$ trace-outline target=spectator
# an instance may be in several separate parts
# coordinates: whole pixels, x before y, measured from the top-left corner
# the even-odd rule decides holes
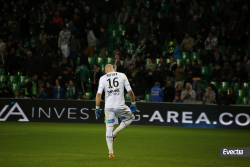
[[[185,84],[188,83],[192,82],[193,75],[193,71],[192,60],[188,60],[188,62],[185,68]]]
[[[39,34],[39,39],[42,43],[42,40],[47,38],[47,35],[45,31],[43,30],[45,29],[42,29],[40,35]]]
[[[166,65],[164,61],[163,57],[161,57],[156,67],[155,74],[154,72],[155,78],[155,80],[161,82],[159,83],[164,83],[166,70],[165,69]]]
[[[81,48],[79,39],[77,38],[75,34],[72,34],[71,39],[70,45],[70,49],[69,58],[71,58],[73,61],[75,66],[76,63],[77,53]]]
[[[10,89],[7,85],[7,82],[5,81],[3,82],[2,83],[2,88],[0,88],[0,97],[5,98],[9,98],[13,97],[13,93],[11,89],[11,87]]]
[[[97,92],[98,88],[99,83],[98,85],[100,79],[102,75],[102,72],[101,72],[98,64],[95,64],[94,67],[94,69],[90,77],[90,81],[92,89],[92,93],[93,93]]]
[[[246,78],[246,74],[244,70],[243,68],[242,70],[241,64],[239,61],[236,65],[236,69],[234,69],[234,71],[233,78],[231,80],[234,82],[240,82],[240,83],[244,82]]]
[[[173,43],[174,49],[173,56],[175,60],[180,59],[181,59],[180,54],[180,50],[178,44],[176,40],[174,40]]]
[[[167,76],[166,80],[169,81],[171,81],[173,84],[175,72],[177,68],[177,65],[174,58],[172,56],[170,59],[170,63],[167,63],[166,68],[165,66],[166,73],[167,71]]]
[[[194,38],[195,36],[196,38],[196,34],[200,31],[201,27],[199,22],[198,21],[198,16],[196,15],[194,15],[192,21],[191,19],[188,23],[187,31],[190,35],[190,36]]]
[[[211,77],[212,79],[210,80],[215,81],[219,81],[221,77],[222,72],[221,74],[222,70],[221,67],[219,63],[215,63],[215,66],[212,73]]]
[[[46,42],[46,39],[43,39],[42,42],[43,43],[39,45],[37,51],[37,55],[38,57],[42,57],[43,58],[47,56],[48,52],[50,52],[51,48],[50,47]]]
[[[67,29],[68,30],[69,30],[71,34],[74,34],[79,35],[79,30],[74,26],[74,22],[73,21],[69,21],[69,23]]]
[[[209,85],[208,88],[207,92],[204,94],[203,101],[204,104],[214,104],[215,103],[216,95],[214,91],[212,89],[211,85]]]
[[[19,96],[19,92],[16,91],[14,95],[14,98],[21,98]]]
[[[121,65],[121,61],[119,60],[117,61],[116,62],[116,71],[118,72],[125,73],[125,68]]]
[[[183,101],[179,99],[181,98],[179,96],[175,96],[175,99],[172,101],[175,103],[183,103]]]
[[[228,95],[227,91],[223,91],[222,93],[221,91],[221,98],[219,100],[218,105],[229,105],[228,96]]]
[[[183,86],[180,84],[179,83],[176,87],[175,94],[175,98],[177,95],[180,99],[181,96],[182,91],[183,93],[183,88],[182,90]]]
[[[224,63],[224,67],[222,68],[220,81],[225,81],[229,82],[230,80],[233,76],[233,70],[229,63]]]
[[[63,85],[64,84],[67,88],[69,81],[74,79],[73,73],[69,70],[69,67],[65,67],[67,68],[63,70],[63,72],[62,81],[61,79]]]
[[[70,63],[68,59],[69,58],[65,58],[64,57],[63,62],[60,66],[61,70],[63,70],[63,71],[68,69],[65,67],[70,67]]]
[[[103,27],[102,26],[100,30],[101,32],[100,43],[101,53],[101,57],[105,58],[106,52],[106,51],[108,48],[108,44],[109,38],[108,40],[108,35],[105,28]]]
[[[204,41],[202,36],[200,36],[202,35],[198,33],[196,36],[196,41],[195,39],[194,44],[193,51],[196,52],[201,52],[203,50],[204,46]]]
[[[201,53],[200,59],[202,63],[202,66],[213,66],[213,64],[212,64],[214,60],[211,53],[209,51],[205,50],[204,49]]]
[[[84,12],[83,10],[81,15],[82,16],[80,16],[84,23],[85,21],[85,24],[88,20],[92,20],[94,16],[94,14],[90,11],[90,7],[88,6],[87,5],[84,9]]]
[[[89,82],[90,75],[89,77],[89,72],[88,68],[84,65],[83,65],[77,70],[76,74],[78,74],[79,72],[80,76],[81,88],[83,93],[85,93],[87,92],[86,89],[87,91],[86,87],[88,80]]]
[[[126,57],[126,59],[124,61],[124,68],[127,69],[129,68],[130,64],[133,64],[135,67],[135,61],[136,61],[134,58],[133,59],[131,54],[127,54]]]
[[[52,98],[55,99],[64,99],[65,93],[64,94],[64,89],[62,88],[60,83],[58,78],[57,80],[56,78],[55,83],[56,86],[54,86]]]
[[[183,38],[184,30],[185,32],[185,26],[186,28],[184,21],[182,20],[181,19],[179,15],[176,15],[175,18],[174,24],[173,26],[174,30],[174,34],[176,39],[178,42],[179,43],[180,43],[182,38]],[[168,25],[164,26],[167,27],[167,26]]]
[[[184,70],[183,66],[181,62],[180,63],[179,61],[178,66],[176,69],[174,74],[175,78],[175,86],[176,88],[179,84],[183,87],[184,72]]]
[[[237,46],[241,43],[240,41],[244,34],[244,29],[241,21],[238,21],[237,18],[233,18],[230,22],[228,26],[228,36],[230,44],[233,47]]]
[[[244,56],[242,63],[242,68],[246,70],[247,71],[249,71],[250,69],[250,61],[248,57],[249,56]]]
[[[52,65],[52,68],[49,74],[50,74],[52,82],[53,81],[55,81],[58,77],[63,75],[63,73],[62,69],[58,67],[57,63],[54,62]],[[53,85],[55,84],[54,82]]]
[[[193,83],[193,89],[196,89],[197,84],[201,79],[201,66],[199,65],[197,60],[193,60],[192,63],[193,73],[192,71]]]
[[[148,36],[150,27],[148,23],[148,19],[146,18],[145,17],[142,21],[144,22],[140,25],[140,39],[145,38],[149,37]]]
[[[219,49],[220,48],[216,48],[213,55],[214,56],[213,59],[213,64],[217,63],[221,64],[222,59],[222,55]]]
[[[130,41],[133,41],[137,39],[138,35],[138,28],[136,23],[135,25],[135,20],[133,19],[131,19],[130,25],[129,23],[126,29],[125,34],[126,38]]]
[[[51,87],[51,83],[49,82],[47,82],[45,86],[44,91],[47,95],[47,99],[52,99],[53,92],[53,88]]]
[[[206,91],[203,87],[202,84],[198,83],[197,87],[195,91],[196,95],[196,103],[202,103],[203,102],[203,98]]]
[[[191,51],[191,50],[193,47],[194,43],[194,39],[192,37],[191,38],[187,32],[185,35],[185,37],[182,42],[180,46],[183,52],[184,51]]]
[[[150,47],[148,55],[147,53],[147,58],[153,58],[151,59],[159,58],[161,55],[161,47],[158,45],[157,40],[154,40],[152,45]]]
[[[145,66],[145,62],[146,61],[142,60],[141,56],[137,56],[136,60],[135,65],[137,69],[140,69],[142,65],[144,67]]]
[[[186,86],[186,90],[184,90],[181,94],[181,99],[183,102],[184,103],[189,104],[193,104],[195,103],[196,95],[195,91],[193,90],[192,89],[192,85],[189,83],[187,83]]]
[[[230,61],[230,64],[233,69],[237,68],[236,67],[237,62],[238,62],[237,58],[235,54],[232,54]]]
[[[160,83],[158,82],[156,82],[155,85],[151,90],[151,97],[150,102],[162,102],[163,100],[163,92],[161,88],[160,87]]]
[[[70,80],[68,84],[69,85],[66,90],[65,99],[70,99],[68,100],[77,99],[79,91],[78,88],[77,89],[74,85],[74,81],[72,80]]]
[[[123,7],[120,14],[119,13],[118,19],[118,23],[121,24],[126,24],[127,23],[128,15],[129,15],[127,11],[126,12],[126,8]]]
[[[155,71],[155,66],[152,62],[152,59],[148,59],[148,63],[145,65],[145,69],[147,73],[147,80],[149,81],[147,81],[150,88],[153,86],[154,76],[153,75]]]
[[[83,94],[81,98],[81,100],[87,100],[87,98],[86,94]]]
[[[147,88],[148,84],[146,78],[146,74],[144,66],[139,66],[141,67],[136,69],[138,70],[137,72],[134,79],[135,83],[135,94],[141,97],[141,99],[144,99],[145,95],[145,92]]]
[[[167,85],[163,92],[164,93],[164,97],[163,101],[166,102],[173,102],[173,101],[175,98],[175,88],[173,87],[171,82],[169,81],[168,80]]]
[[[138,46],[133,55],[134,58],[136,58],[138,54],[141,55],[145,55],[146,51],[145,50],[146,46],[144,41],[141,41],[140,45]]]
[[[63,30],[61,32],[60,30],[58,41],[58,45],[60,49],[61,47],[62,52],[66,59],[68,57],[69,53],[69,47],[71,34],[69,30],[66,29],[66,26],[63,26]]]
[[[44,91],[44,89],[45,88],[41,87],[37,95],[36,94],[36,99],[47,99],[47,95]]]
[[[166,58],[174,57],[173,56],[173,54],[175,50],[175,46],[174,46],[172,41],[171,40],[168,44],[168,50],[166,52]]]
[[[135,8],[132,13],[131,16],[132,14],[132,20],[133,18],[136,22],[140,22],[141,21],[141,17],[142,17],[141,13],[139,13],[138,8]]]
[[[211,19],[208,12],[206,11],[205,10],[204,6],[200,6],[199,10],[200,8],[200,13],[198,17],[199,17],[199,20],[201,24],[201,26],[207,29],[209,29],[211,23]]]
[[[216,36],[215,37],[213,32],[210,32],[208,37],[205,42],[205,49],[211,53],[215,50],[218,44],[218,40]]]
[[[235,94],[234,92],[234,88],[232,87],[229,88],[228,101],[229,105],[234,104],[236,104],[237,98],[236,92]]]
[[[28,98],[36,99],[37,91],[37,76],[38,75],[34,74],[31,76],[31,80],[28,81],[25,86],[25,96]]]
[[[88,45],[87,49],[85,53],[86,55],[90,55],[90,57],[94,57],[94,51],[96,44],[96,39],[93,33],[93,31],[88,28],[86,28],[85,31],[87,34]]]
[[[6,42],[5,44],[0,36],[0,55],[2,55],[4,50],[6,50]]]

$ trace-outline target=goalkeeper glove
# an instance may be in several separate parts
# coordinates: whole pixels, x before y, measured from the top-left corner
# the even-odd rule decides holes
[[[131,113],[135,113],[136,109],[136,103],[134,102],[132,102],[131,106],[130,104],[130,110],[133,112]]]
[[[96,106],[95,116],[96,115],[98,117],[100,117],[101,111],[100,110],[100,106]]]

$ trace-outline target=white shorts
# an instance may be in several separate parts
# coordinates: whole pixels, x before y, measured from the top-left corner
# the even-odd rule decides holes
[[[105,116],[106,126],[113,126],[114,124],[118,124],[118,119],[119,117],[121,121],[126,121],[134,117],[134,114],[133,114],[128,106],[127,106],[123,108],[105,108]]]

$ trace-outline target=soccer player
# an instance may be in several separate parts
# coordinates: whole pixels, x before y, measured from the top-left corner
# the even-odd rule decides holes
[[[113,148],[113,142],[119,132],[131,124],[135,118],[133,113],[135,113],[136,109],[135,99],[134,94],[131,88],[128,80],[125,74],[117,72],[115,72],[113,67],[110,63],[105,66],[105,72],[106,74],[100,78],[99,83],[99,87],[96,96],[96,114],[99,118],[101,113],[100,108],[101,95],[103,91],[104,88],[105,92],[105,108],[106,132],[106,140],[109,151],[109,158],[113,158],[114,157]],[[129,109],[129,107],[125,105],[124,94],[124,87],[126,88],[132,104],[131,105]],[[115,131],[113,131],[115,120],[119,117],[121,121],[121,122],[119,126],[117,127]]]

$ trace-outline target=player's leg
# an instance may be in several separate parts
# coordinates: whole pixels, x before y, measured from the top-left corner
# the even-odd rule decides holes
[[[113,109],[105,109],[105,113],[106,129],[106,140],[109,151],[109,156],[110,158],[114,157],[113,154],[113,137],[112,132],[114,127],[115,115],[113,111]]]
[[[121,120],[121,122],[119,126],[117,127],[113,133],[113,135],[114,141],[118,133],[127,127],[133,122],[135,118],[133,113],[131,111],[129,107],[124,108],[126,109],[115,109],[115,112]]]

